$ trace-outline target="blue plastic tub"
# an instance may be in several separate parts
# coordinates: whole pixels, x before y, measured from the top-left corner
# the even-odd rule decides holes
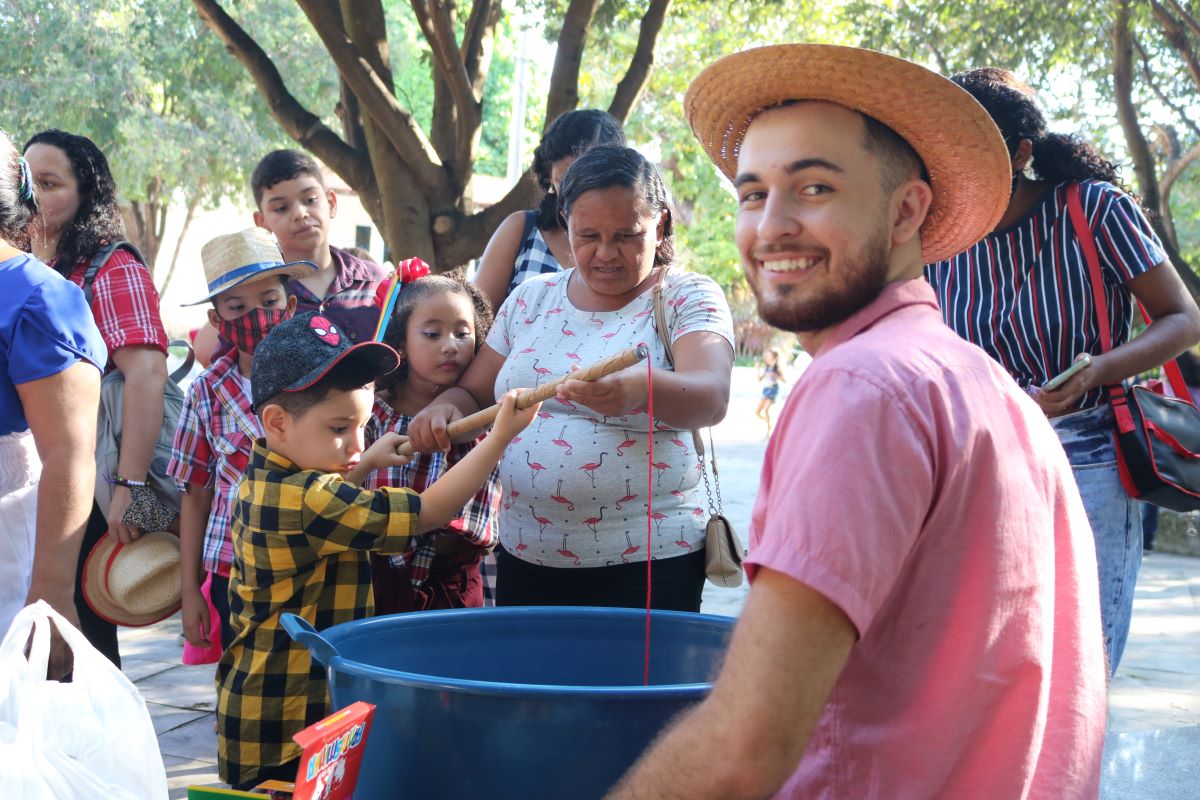
[[[599,798],[612,787],[671,718],[707,695],[734,624],[733,618],[674,612],[652,612],[650,686],[642,686],[645,612],[633,609],[546,607],[454,610],[385,616],[337,625],[319,633],[298,616],[284,615],[283,626],[326,667],[335,710],[360,700],[375,704],[376,710],[355,797],[359,800],[425,799],[463,800]]]

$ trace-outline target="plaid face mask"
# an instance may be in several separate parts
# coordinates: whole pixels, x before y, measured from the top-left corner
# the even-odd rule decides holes
[[[252,355],[254,350],[272,328],[291,316],[284,308],[269,309],[260,307],[234,320],[222,319],[219,328],[220,335],[234,344],[239,351]]]

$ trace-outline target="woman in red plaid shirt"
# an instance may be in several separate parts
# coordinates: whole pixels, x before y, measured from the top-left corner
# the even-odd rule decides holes
[[[159,298],[149,271],[128,249],[117,249],[95,276],[89,299],[95,321],[111,357],[106,370],[118,369],[125,377],[121,444],[117,475],[133,484],[146,480],[163,418],[163,389],[167,378],[166,355],[168,340],[159,315]],[[108,244],[125,238],[116,187],[106,157],[89,138],[51,129],[35,134],[24,147],[38,192],[39,212],[29,229],[33,255],[81,287],[93,256]],[[141,533],[122,522],[132,498],[129,486],[114,485],[111,504],[107,509],[94,508],[81,549],[77,587],[86,556],[105,531],[127,543]],[[77,590],[76,602],[83,630],[89,641],[119,666],[116,626],[93,613]]]
[[[380,382],[371,425],[374,437],[390,432],[405,434],[411,417],[435,400],[444,389],[454,385],[485,339],[492,320],[491,308],[479,290],[455,274],[419,278],[406,288],[387,326],[384,340],[401,354],[401,367]],[[498,541],[493,521],[501,495],[496,471],[447,528],[415,537],[407,552],[395,555],[374,555],[372,559],[376,613],[382,614],[443,608],[479,607],[484,604],[480,560]],[[417,453],[407,465],[376,470],[367,478],[367,488],[386,486],[410,488],[421,493],[476,445],[473,439],[453,444],[448,453]]]

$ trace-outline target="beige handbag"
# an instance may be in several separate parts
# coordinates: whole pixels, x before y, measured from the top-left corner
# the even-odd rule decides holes
[[[743,580],[743,562],[746,552],[740,538],[729,520],[723,514],[716,457],[710,430],[707,462],[704,441],[698,430],[691,430],[695,451],[702,467],[702,474],[705,486],[709,516],[706,527],[705,568],[707,579],[715,585],[730,588],[740,586]],[[666,321],[665,304],[662,294],[661,280],[652,290],[657,333],[664,347],[668,364],[675,365]],[[711,465],[712,484],[708,478]]]

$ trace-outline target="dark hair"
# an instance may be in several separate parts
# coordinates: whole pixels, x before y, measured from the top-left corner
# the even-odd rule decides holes
[[[9,136],[0,130],[0,235],[12,245],[16,239],[23,237],[26,227],[37,211],[37,204],[30,186],[25,186],[25,181],[29,180],[27,171],[22,167],[19,156]]]
[[[576,157],[595,146],[606,145],[626,146],[626,139],[620,122],[605,111],[594,109],[577,109],[565,113],[556,118],[546,129],[535,151],[532,168],[543,197],[538,209],[538,227],[542,230],[549,230],[563,225],[558,213],[557,199],[551,185],[550,175],[553,164],[566,157]]]
[[[318,404],[324,401],[332,391],[347,392],[369,387],[374,381],[376,376],[373,366],[352,358],[340,362],[318,381],[308,388],[298,391],[282,391],[261,404],[258,409],[260,417],[262,409],[269,405],[277,405],[296,418],[302,417]]]
[[[571,166],[564,177],[559,191],[559,209],[564,219],[569,218],[572,204],[585,192],[613,187],[623,187],[631,189],[644,206],[646,214],[657,216],[665,209],[666,213],[662,240],[655,251],[654,266],[668,266],[674,261],[673,227],[673,209],[660,171],[635,149],[618,146],[598,146],[581,155]]]
[[[284,181],[307,175],[313,177],[324,187],[324,180],[317,162],[306,153],[291,149],[283,149],[270,152],[259,161],[252,174],[251,185],[256,205],[261,209],[262,194],[266,190]]]
[[[1008,70],[990,67],[961,72],[950,79],[971,94],[987,111],[1002,133],[1010,155],[1015,155],[1021,139],[1032,142],[1032,169],[1039,179],[1053,183],[1074,182],[1093,178],[1118,185],[1119,177],[1116,165],[1078,135],[1051,133],[1032,89]]]
[[[864,122],[864,144],[867,150],[878,154],[882,167],[882,182],[885,193],[890,193],[911,176],[914,172],[920,174],[922,180],[930,181],[923,161],[909,142],[889,127],[870,115],[861,114]]]
[[[405,287],[393,311],[384,334],[383,342],[398,350],[404,350],[407,345],[407,325],[419,302],[434,296],[447,293],[467,297],[473,306],[474,312],[475,354],[479,352],[493,322],[493,311],[488,300],[476,286],[468,282],[460,269],[445,273],[421,277]],[[389,392],[408,378],[407,360],[403,360],[397,369],[379,381],[379,390]]]
[[[48,145],[60,149],[68,158],[76,180],[80,203],[74,218],[60,236],[54,256],[56,270],[65,275],[70,274],[81,257],[89,257],[107,243],[125,238],[125,230],[117,198],[117,188],[106,157],[93,141],[86,137],[54,129],[50,129],[34,134],[24,146],[23,153],[36,144]]]

